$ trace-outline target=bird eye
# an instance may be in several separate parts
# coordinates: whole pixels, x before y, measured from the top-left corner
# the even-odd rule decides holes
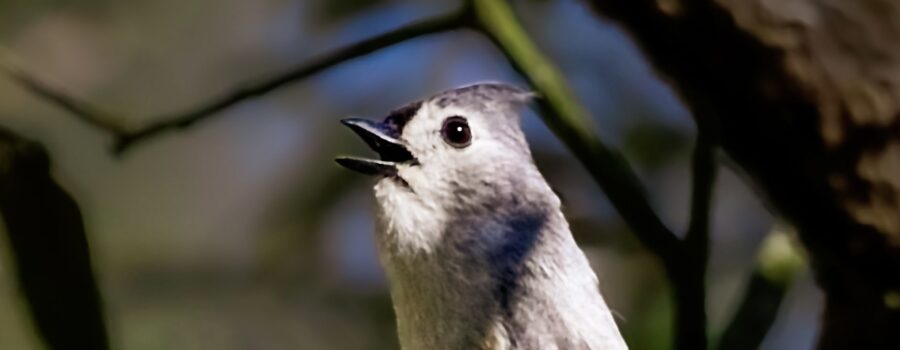
[[[444,140],[450,145],[457,148],[462,148],[468,146],[471,142],[471,131],[465,118],[458,116],[453,116],[446,119],[443,123],[441,133]]]

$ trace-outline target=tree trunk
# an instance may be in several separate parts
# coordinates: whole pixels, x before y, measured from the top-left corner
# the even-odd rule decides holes
[[[590,0],[594,8],[630,33],[659,72],[668,78],[693,113],[700,127],[713,132],[722,148],[747,173],[770,205],[797,227],[802,242],[809,251],[818,282],[827,296],[819,349],[867,348],[900,349],[900,2],[885,0]]]

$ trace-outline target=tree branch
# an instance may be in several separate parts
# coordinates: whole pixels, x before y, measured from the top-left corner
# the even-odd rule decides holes
[[[543,111],[541,115],[544,121],[578,158],[605,192],[613,205],[645,246],[661,259],[673,288],[676,317],[675,349],[706,349],[705,273],[708,253],[708,226],[711,196],[716,174],[716,166],[713,156],[713,148],[706,132],[699,132],[693,164],[694,170],[694,184],[690,225],[684,241],[679,240],[662,222],[652,208],[636,175],[618,152],[602,143],[591,130],[587,112],[574,96],[561,74],[538,50],[518,22],[512,10],[505,1],[472,0],[477,27],[501,49],[515,67],[543,97],[539,102]]]
[[[17,280],[37,330],[48,349],[108,349],[109,345],[101,298],[91,264],[90,251],[79,208],[75,200],[58,185],[50,175],[50,160],[44,148],[38,143],[24,139],[5,129],[0,127],[0,212],[15,265]]]
[[[716,347],[721,350],[729,350],[758,349],[776,318],[780,306],[796,276],[805,267],[805,260],[793,243],[788,233],[777,227],[767,236],[758,255],[757,267],[753,272],[741,302],[732,320],[723,333]]]
[[[123,135],[127,133],[127,129],[121,125],[121,119],[110,114],[102,111],[86,103],[70,97],[49,86],[25,73],[19,64],[15,64],[10,56],[4,55],[0,60],[0,67],[3,71],[17,82],[33,93],[46,99],[88,124],[116,135]]]
[[[689,226],[681,246],[681,264],[666,265],[674,291],[676,315],[675,349],[707,349],[706,326],[707,322],[705,302],[706,298],[706,271],[709,253],[709,225],[712,195],[717,173],[717,164],[714,158],[714,149],[707,131],[699,128],[692,160],[692,189],[690,219]]]
[[[314,59],[286,72],[265,80],[247,85],[198,106],[176,114],[154,118],[151,124],[140,127],[126,127],[120,123],[127,118],[113,116],[65,94],[39,81],[11,62],[9,56],[0,60],[0,68],[31,92],[46,99],[91,125],[110,133],[114,138],[114,153],[120,154],[142,141],[168,131],[187,128],[243,101],[258,97],[291,83],[296,82],[344,62],[360,57],[389,46],[422,36],[464,27],[468,18],[468,6],[460,10],[415,22],[397,29],[368,39]]]
[[[690,253],[700,255],[705,266],[708,257],[709,241],[709,230],[712,196],[717,174],[717,164],[714,158],[714,148],[705,131],[699,131],[692,159],[692,188],[690,218],[689,225],[685,238],[685,243]]]
[[[644,190],[633,170],[618,152],[602,143],[591,130],[588,113],[576,99],[561,74],[553,65],[536,47],[519,23],[507,1],[481,0],[471,0],[475,18],[475,26],[502,50],[517,71],[521,73],[541,96],[539,104],[542,119],[576,156],[607,195],[613,205],[645,246],[667,264],[676,261],[678,239],[662,222],[651,207]]]

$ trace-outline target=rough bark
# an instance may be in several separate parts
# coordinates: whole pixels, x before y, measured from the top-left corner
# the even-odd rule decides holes
[[[723,149],[750,176],[769,203],[797,227],[802,243],[809,251],[818,282],[827,296],[819,349],[866,348],[900,348],[900,228],[900,15],[900,3],[890,0],[658,0],[590,0],[593,7],[629,32],[658,71],[668,79],[694,114],[700,127],[714,130]]]

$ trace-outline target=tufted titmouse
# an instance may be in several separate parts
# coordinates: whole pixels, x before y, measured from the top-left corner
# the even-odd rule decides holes
[[[502,83],[482,83],[450,90],[397,109],[381,122],[356,119],[342,120],[381,156],[379,160],[343,156],[335,160],[349,169],[377,177],[375,192],[378,206],[377,241],[380,258],[389,279],[401,346],[405,349],[623,349],[627,348],[599,291],[597,279],[582,251],[577,247],[561,210],[560,202],[536,167],[519,123],[519,113],[534,94]]]

